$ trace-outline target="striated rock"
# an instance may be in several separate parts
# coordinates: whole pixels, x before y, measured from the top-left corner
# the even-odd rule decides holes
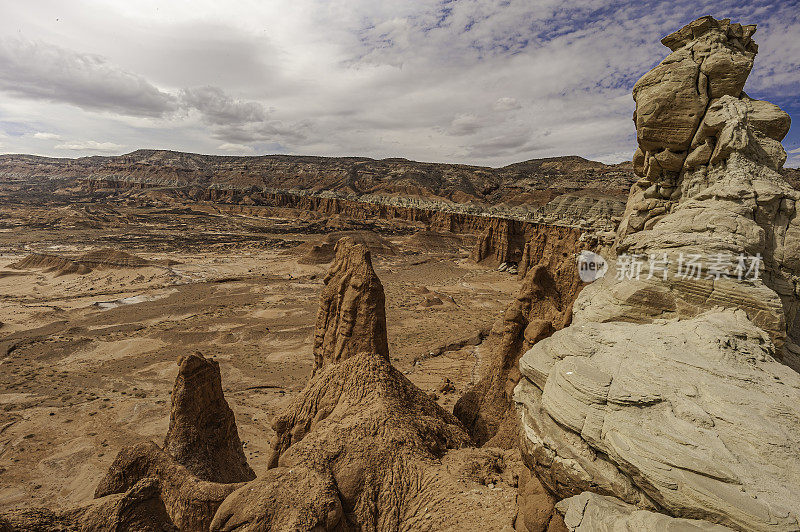
[[[84,180],[92,191],[110,191],[151,187],[175,187],[175,192],[193,199],[262,204],[265,197],[259,192],[264,188],[308,194],[336,194],[352,196],[380,195],[408,205],[418,200],[494,205],[504,202],[530,203],[531,197],[543,203],[554,193],[585,188],[624,194],[631,182],[631,173],[625,165],[608,165],[574,156],[535,159],[498,168],[417,162],[398,158],[376,160],[363,157],[323,157],[280,155],[256,156],[216,156],[160,150],[139,150],[118,156],[69,159],[7,154],[0,155],[0,176],[8,180]]]
[[[505,447],[513,446],[517,439],[516,417],[513,411],[512,393],[519,379],[518,360],[523,353],[539,340],[566,326],[570,322],[572,304],[583,285],[578,275],[575,258],[577,251],[591,246],[581,242],[581,232],[565,228],[549,228],[548,231],[533,235],[524,248],[523,261],[520,265],[520,274],[525,275],[518,293],[501,318],[494,325],[488,340],[490,358],[485,374],[478,383],[461,397],[454,407],[454,413],[468,429],[476,443]]]
[[[206,359],[199,352],[179,359],[179,372],[173,387],[169,429],[164,442],[164,450],[170,454],[194,475],[203,480],[221,483],[232,483],[253,480],[256,476],[247,463],[238,434],[234,416],[223,395],[219,364],[215,361]]]
[[[489,258],[498,263],[518,262],[524,243],[523,226],[510,220],[495,218],[479,237],[473,249],[471,257],[476,263]]]
[[[613,497],[603,496],[588,492],[584,492],[579,495],[560,501],[556,507],[563,514],[566,528],[569,532],[591,532],[621,530],[668,530],[674,532],[724,532],[732,530],[723,526],[710,523],[702,520],[673,518],[666,515],[639,509],[632,505],[626,504]]]
[[[314,351],[316,373],[327,364],[339,362],[363,351],[371,352],[388,359],[388,346],[386,333],[385,298],[382,284],[373,270],[370,252],[364,244],[356,244],[352,238],[346,237],[339,240],[335,247],[336,256],[325,278],[316,325]]]
[[[800,391],[800,375],[774,359],[775,348],[768,336],[749,321],[743,311],[710,312],[695,319],[652,324],[596,323],[576,314],[574,324],[532,347],[519,362],[523,378],[515,391],[523,426],[523,456],[545,485],[562,498],[587,490],[618,497],[625,502],[677,516],[692,516],[746,530],[789,530],[798,525],[798,502],[790,488],[800,476],[800,454],[794,442],[800,434],[800,407],[794,399]],[[581,297],[591,297],[591,286]]]
[[[633,164],[642,179],[633,186],[615,244],[619,255],[608,276],[583,290],[574,304],[572,325],[535,344],[520,360],[521,378],[513,394],[520,420],[523,459],[551,492],[562,498],[589,491],[675,518],[699,519],[738,530],[798,530],[800,506],[790,487],[800,484],[800,404],[800,380],[797,343],[800,254],[797,244],[796,192],[780,176],[785,154],[780,143],[788,128],[788,116],[771,104],[754,101],[741,92],[757,47],[749,40],[755,28],[704,17],[664,40],[674,52],[652,72],[645,75],[636,87],[638,148]],[[659,516],[633,512],[615,518],[605,503],[580,499],[565,525],[574,529],[584,523],[590,529],[639,523],[643,526],[685,526]],[[739,279],[734,271],[738,258],[759,254],[763,260],[759,278]],[[705,268],[696,278],[677,271],[692,254],[704,259]],[[695,106],[703,113],[691,116]]]
[[[780,349],[776,356],[796,368],[800,368],[798,341],[800,326],[797,295],[800,291],[800,251],[795,235],[800,233],[800,224],[795,207],[800,194],[781,178],[780,170],[787,157],[780,142],[789,130],[789,116],[771,103],[750,99],[739,88],[750,69],[751,58],[739,65],[740,58],[753,56],[757,47],[749,40],[755,29],[706,18],[693,23],[691,31],[700,35],[692,40],[668,38],[671,44],[683,43],[679,50],[705,49],[709,37],[714,39],[711,55],[701,54],[704,60],[731,55],[739,59],[715,62],[709,79],[720,79],[723,87],[732,79],[736,79],[734,94],[706,93],[709,103],[692,134],[687,157],[679,172],[650,172],[652,165],[645,163],[645,177],[632,187],[625,215],[619,227],[616,249],[619,253],[661,257],[666,253],[673,274],[681,258],[697,254],[710,258],[717,257],[735,263],[727,268],[730,274],[740,254],[762,257],[760,281],[753,284],[710,278],[704,271],[701,280],[685,282],[657,282],[631,289],[632,283],[624,282],[625,288],[612,288],[626,315],[652,316],[652,312],[639,304],[646,300],[670,299],[664,310],[685,315],[695,315],[716,306],[744,309],[753,322],[765,329]],[[654,149],[640,142],[639,154],[644,153],[644,158],[662,154],[666,144]],[[618,305],[602,304],[605,315],[623,314]],[[735,70],[730,76],[719,64]],[[637,99],[637,105],[650,105]]]

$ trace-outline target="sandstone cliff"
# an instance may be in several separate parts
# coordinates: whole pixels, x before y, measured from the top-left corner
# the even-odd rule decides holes
[[[751,38],[756,28],[703,17],[663,40],[673,52],[635,85],[638,149],[633,163],[640,180],[633,186],[617,237],[618,258],[605,278],[586,287],[575,302],[572,325],[535,344],[519,361],[522,377],[513,394],[522,427],[521,442],[525,461],[554,495],[567,498],[588,490],[658,514],[637,514],[640,523],[684,526],[670,518],[698,519],[739,530],[798,530],[800,507],[791,487],[800,484],[800,453],[796,444],[800,431],[800,375],[787,365],[796,367],[797,251],[795,204],[799,196],[778,173],[786,157],[780,142],[788,128],[788,116],[771,104],[750,99],[742,91],[757,49]],[[737,256],[762,255],[762,279],[738,279],[734,271],[735,260],[727,273],[704,270],[700,276],[679,276],[689,254]],[[592,523],[626,522],[633,511],[626,505],[610,504],[587,495],[579,504],[566,510],[567,526],[579,530],[570,516]],[[643,263],[640,276],[630,254],[638,254]]]
[[[581,231],[571,228],[538,226],[530,229],[520,261],[519,275],[523,279],[518,293],[501,318],[496,321],[487,340],[490,356],[486,372],[477,385],[462,396],[455,406],[454,412],[465,425],[477,443],[510,447],[516,444],[516,416],[513,411],[512,395],[519,378],[518,362],[523,353],[538,341],[569,324],[572,313],[572,305],[583,286],[577,271],[576,253],[584,249],[596,249],[597,242],[585,241]]]

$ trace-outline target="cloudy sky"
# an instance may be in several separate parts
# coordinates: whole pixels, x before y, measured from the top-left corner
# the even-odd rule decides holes
[[[704,14],[760,25],[755,37],[761,49],[746,90],[751,96],[776,102],[798,121],[800,111],[800,0],[735,2],[727,0],[619,1],[599,0],[411,0],[388,2],[369,0],[154,1],[0,0],[0,153],[29,153],[68,157],[129,152],[139,148],[161,148],[214,154],[259,154],[278,153],[410,158],[417,160],[501,165],[537,157],[574,154],[611,163],[629,159],[635,147],[630,90],[637,79],[667,54],[659,38]],[[791,153],[788,166],[800,166],[800,124],[783,143]]]

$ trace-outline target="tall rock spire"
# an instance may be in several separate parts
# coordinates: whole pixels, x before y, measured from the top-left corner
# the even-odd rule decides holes
[[[316,324],[314,349],[315,373],[327,364],[338,362],[362,352],[373,352],[388,360],[388,351],[385,310],[385,297],[383,287],[372,266],[370,252],[365,245],[356,243],[351,237],[339,239],[335,247],[335,258],[325,279]]]

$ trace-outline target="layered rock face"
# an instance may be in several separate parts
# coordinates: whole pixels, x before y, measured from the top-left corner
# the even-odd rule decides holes
[[[556,506],[558,511],[563,514],[566,528],[569,532],[590,532],[620,530],[655,531],[669,530],[675,532],[731,532],[730,528],[700,520],[690,519],[671,518],[663,514],[640,509],[632,505],[624,503],[613,497],[599,495],[589,492],[585,492],[579,495],[562,500]]]
[[[549,228],[532,233],[524,248],[520,264],[519,274],[524,277],[518,293],[501,318],[496,321],[488,339],[490,358],[486,372],[477,385],[462,396],[456,404],[454,412],[465,425],[476,443],[512,447],[516,440],[516,417],[513,411],[512,393],[519,379],[518,362],[523,353],[538,341],[569,324],[571,319],[573,302],[584,285],[578,275],[575,254],[583,249],[594,249],[598,243],[585,240],[580,231],[567,228]]]
[[[244,482],[254,479],[256,475],[247,463],[239,437],[234,416],[223,395],[219,364],[213,360],[207,360],[199,354],[193,354],[179,360],[179,372],[173,388],[169,429],[164,442],[164,450],[200,479],[222,483]]]
[[[565,513],[568,528],[581,531],[581,521],[593,527],[620,526],[712,528],[676,521],[672,518],[697,519],[739,530],[798,530],[800,501],[790,487],[800,485],[800,403],[800,379],[795,352],[798,259],[795,205],[798,195],[777,173],[786,158],[780,141],[788,130],[788,116],[773,105],[748,98],[742,90],[757,49],[751,38],[755,28],[704,17],[663,40],[674,52],[635,85],[638,148],[634,163],[640,180],[633,186],[617,237],[618,258],[606,277],[583,289],[574,305],[572,325],[535,344],[520,360],[521,380],[513,392],[521,425],[521,444],[525,461],[550,491],[562,499],[588,491],[618,499],[626,504],[586,495]],[[738,257],[762,257],[761,279],[737,276]],[[685,276],[687,256],[703,256],[707,268],[698,275]],[[656,514],[638,513],[627,504]]]
[[[800,329],[797,317],[800,267],[800,248],[797,237],[800,224],[794,207],[799,195],[778,174],[787,156],[780,142],[789,130],[790,117],[773,104],[751,99],[742,91],[758,48],[751,38],[756,28],[704,17],[662,40],[673,52],[633,87],[637,107],[635,118],[639,147],[634,157],[634,170],[640,178],[632,188],[618,234],[618,253],[668,255],[674,271],[680,254],[731,257],[735,260],[739,254],[762,256],[762,285],[769,290],[757,290],[721,279],[700,279],[691,288],[673,283],[667,288],[673,292],[667,310],[691,315],[715,305],[745,309],[749,317],[767,331],[781,350],[777,355],[799,368],[796,342]],[[639,290],[660,290],[643,284]]]
[[[325,279],[316,323],[314,348],[315,372],[330,363],[335,363],[362,352],[374,353],[388,360],[388,350],[385,311],[385,296],[383,287],[372,266],[370,251],[366,245],[356,243],[352,237],[344,237],[336,243],[334,260]]]

